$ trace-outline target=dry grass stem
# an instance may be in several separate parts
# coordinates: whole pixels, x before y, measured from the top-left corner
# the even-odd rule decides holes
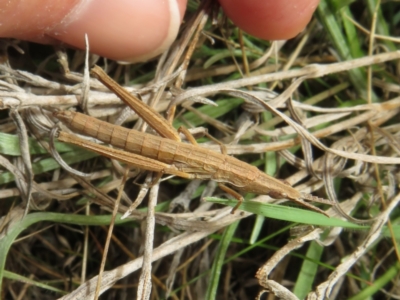
[[[36,52],[38,46],[5,40],[1,42],[0,83],[0,183],[2,187],[0,217],[0,290],[4,298],[112,299],[135,295],[140,299],[194,299],[208,295],[215,299],[250,299],[267,292],[283,299],[363,299],[395,296],[399,291],[400,250],[397,245],[400,229],[398,224],[400,173],[400,96],[398,31],[390,17],[399,5],[393,2],[361,4],[353,0],[333,13],[325,1],[320,1],[318,16],[296,39],[271,43],[259,40],[239,30],[219,14],[215,1],[207,0],[200,3],[189,1],[189,11],[177,40],[160,58],[142,64],[124,65],[81,51],[45,48]],[[328,216],[294,208],[288,199],[274,199],[267,195],[248,194],[239,211],[232,215],[226,189],[219,188],[207,168],[213,156],[204,157],[204,169],[172,159],[171,163],[134,154],[101,143],[94,138],[79,138],[63,125],[58,136],[57,117],[67,110],[80,110],[95,118],[150,134],[164,136],[181,144],[190,142],[190,135],[173,129],[184,125],[196,137],[199,147],[233,156],[289,184],[301,195],[312,194],[305,203]],[[162,130],[148,126],[156,112],[163,114],[158,121]],[[130,100],[139,111],[134,112],[119,97]],[[100,65],[92,73],[99,80],[88,75],[93,63]],[[89,147],[106,152],[104,156],[88,151]],[[145,135],[158,150],[154,136]],[[116,80],[104,81],[104,72]],[[195,150],[184,158],[194,160]],[[356,6],[363,12],[352,14]],[[299,225],[290,235],[289,228]]]

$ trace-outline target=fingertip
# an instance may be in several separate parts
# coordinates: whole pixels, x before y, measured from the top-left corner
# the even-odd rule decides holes
[[[270,40],[279,40],[288,39],[293,37],[303,30],[310,20],[320,0],[282,0],[278,1],[256,0],[219,0],[226,14],[235,24],[246,32],[259,38]]]
[[[94,1],[84,1],[73,9],[69,15],[59,24],[46,34],[56,39],[80,49],[85,49],[85,33],[89,39],[89,47],[91,52],[113,59],[128,61],[143,61],[162,53],[175,39],[185,10],[186,0],[170,0],[166,1],[148,0],[98,0]]]
[[[46,30],[55,26],[80,0],[16,0],[14,1],[2,1],[9,3],[0,6],[0,37],[17,38],[15,39],[27,40],[40,43],[52,43],[52,39],[46,35]]]

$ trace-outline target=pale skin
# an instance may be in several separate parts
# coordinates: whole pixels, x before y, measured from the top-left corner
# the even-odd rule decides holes
[[[154,0],[18,0],[12,1],[0,0],[0,37],[14,38],[42,43],[53,44],[62,42],[81,49],[85,49],[84,34],[89,34],[91,52],[113,59],[129,61],[141,61],[149,59],[157,55],[167,48],[175,39],[186,8],[187,0],[170,0],[166,1]],[[227,15],[234,23],[248,33],[263,39],[272,40],[279,40],[292,38],[302,31],[309,21],[320,0],[218,0]]]

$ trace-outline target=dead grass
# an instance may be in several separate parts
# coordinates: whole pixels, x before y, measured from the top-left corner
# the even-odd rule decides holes
[[[58,50],[25,43],[2,41],[8,57],[4,56],[1,64],[0,105],[3,109],[0,127],[1,200],[0,243],[0,279],[3,299],[92,299],[99,292],[102,299],[144,298],[161,299],[252,299],[265,289],[283,299],[337,299],[398,298],[400,259],[397,243],[400,233],[398,222],[400,143],[399,59],[397,14],[399,4],[389,2],[373,7],[360,1],[334,8],[335,2],[322,1],[315,18],[301,35],[291,41],[270,43],[240,33],[220,15],[216,24],[209,20],[206,0],[203,8],[189,13],[179,38],[163,58],[131,67],[91,56],[89,61],[104,67],[109,74],[167,117],[175,115],[174,126],[207,127],[211,134],[226,145],[227,152],[259,167],[269,174],[284,179],[299,190],[338,202],[339,208],[322,207],[332,218],[289,206],[267,196],[248,195],[240,213],[232,215],[229,207],[214,204],[236,205],[234,201],[206,197],[223,196],[214,182],[194,181],[172,178],[153,186],[142,205],[126,219],[114,218],[112,212],[125,213],[139,193],[148,191],[132,182],[152,182],[147,173],[130,172],[122,193],[118,192],[125,169],[120,165],[78,148],[59,143],[55,147],[66,163],[93,176],[86,179],[64,171],[39,144],[38,139],[46,149],[48,132],[44,124],[53,122],[48,109],[77,107],[91,115],[115,123],[144,128],[138,117],[123,109],[122,102],[95,79],[84,80],[84,52]],[[202,146],[218,151],[220,146],[201,137]],[[31,203],[28,214],[24,216],[27,201]],[[18,53],[15,45],[24,50],[25,54]],[[89,82],[91,91],[83,93]],[[109,230],[111,220],[115,228]]]

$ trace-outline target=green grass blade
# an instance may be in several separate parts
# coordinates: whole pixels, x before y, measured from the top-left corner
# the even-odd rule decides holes
[[[235,108],[243,103],[243,99],[231,98],[227,99],[216,101],[217,106],[208,105],[204,105],[199,108],[198,107],[198,111],[208,116],[213,118],[217,118],[231,111]],[[197,115],[192,112],[189,112],[183,115],[183,119],[187,120],[192,126],[196,127],[200,125],[204,124],[204,120]],[[178,120],[173,121],[173,127],[178,128],[181,126],[186,126],[186,123]]]
[[[5,273],[5,266],[8,253],[11,246],[20,233],[32,225],[39,222],[45,221],[68,224],[92,226],[93,225],[108,225],[111,220],[111,216],[96,216],[74,215],[70,214],[48,213],[32,213],[18,221],[13,222],[11,227],[8,229],[7,233],[0,238],[0,291],[2,290],[1,286]],[[115,224],[122,224],[132,221],[127,219],[121,220],[117,217]]]
[[[4,278],[11,279],[9,280],[17,281],[25,283],[27,283],[30,285],[39,287],[48,291],[52,291],[52,292],[64,295],[66,292],[62,290],[56,288],[52,286],[39,282],[18,274],[7,271],[4,271]]]
[[[245,201],[240,205],[239,209],[256,214],[259,214],[269,218],[311,225],[333,227],[341,227],[355,229],[368,229],[368,227],[355,224],[335,218],[330,218],[324,215],[312,211],[281,205],[271,204],[252,201]],[[233,207],[237,204],[237,200],[230,200],[211,197],[207,197],[206,200],[210,202],[221,204]]]
[[[340,57],[343,61],[349,60],[353,58],[352,54],[356,52],[362,52],[361,48],[357,50],[350,47],[351,42],[349,42],[352,37],[351,36],[347,36],[343,30],[343,26],[342,21],[338,17],[338,13],[334,11],[335,1],[331,0],[321,0],[317,10],[317,14],[318,18],[323,25],[325,29],[330,36],[330,40],[333,44]],[[366,87],[367,80],[366,73],[360,69],[353,69],[348,71],[350,80],[361,96],[366,99],[367,97],[367,85]],[[349,33],[355,32],[354,26],[354,25],[346,22],[346,32]],[[378,98],[375,94],[371,94],[373,101],[376,101]]]
[[[223,236],[219,245],[216,257],[215,257],[211,271],[210,285],[209,285],[207,290],[206,299],[216,299],[217,293],[218,288],[221,276],[221,270],[223,265],[226,258],[226,252],[231,242],[233,236],[238,226],[239,222],[238,221],[233,223],[225,229]]]
[[[98,154],[82,149],[78,149],[72,152],[65,153],[61,156],[68,165],[80,162],[85,161],[94,157],[98,156]],[[46,158],[32,164],[32,168],[35,175],[41,174],[45,172],[54,170],[60,168],[59,164],[52,158]],[[14,181],[14,175],[10,172],[5,172],[0,175],[0,184],[8,183]]]
[[[349,300],[357,300],[372,299],[373,296],[382,289],[390,282],[392,281],[394,282],[398,282],[398,278],[400,271],[400,264],[398,261],[396,264],[391,267],[380,277],[374,280],[372,284],[353,297],[349,298]]]
[[[4,133],[0,133],[0,154],[8,155],[13,156],[19,156],[21,155],[19,139],[18,136],[10,134]],[[29,137],[29,150],[31,155],[38,154],[45,154],[48,152],[34,139]],[[79,148],[78,147],[64,143],[56,142],[55,143],[56,150],[60,153],[72,151]]]
[[[377,14],[376,26],[376,30],[378,34],[390,37],[391,35],[389,28],[390,21],[386,19],[387,15],[384,15],[382,11],[382,4],[380,0],[379,2],[380,2],[378,7]],[[394,51],[398,50],[395,44],[391,41],[387,39],[382,39],[384,40],[379,40],[379,43],[381,43],[385,45],[390,51]],[[377,6],[378,2],[378,0],[367,0],[366,3],[371,15],[372,16]],[[388,2],[384,4],[387,6],[394,6],[392,3]],[[396,12],[396,8],[395,8],[391,11],[394,13]],[[389,7],[388,11],[392,10]],[[396,25],[392,24],[390,25],[394,26]],[[394,16],[389,16],[392,17]]]
[[[309,246],[306,256],[308,259],[304,260],[294,288],[293,293],[300,299],[305,299],[306,295],[312,290],[312,286],[315,281],[319,265],[314,261],[320,261],[324,248],[317,243],[312,241]]]

